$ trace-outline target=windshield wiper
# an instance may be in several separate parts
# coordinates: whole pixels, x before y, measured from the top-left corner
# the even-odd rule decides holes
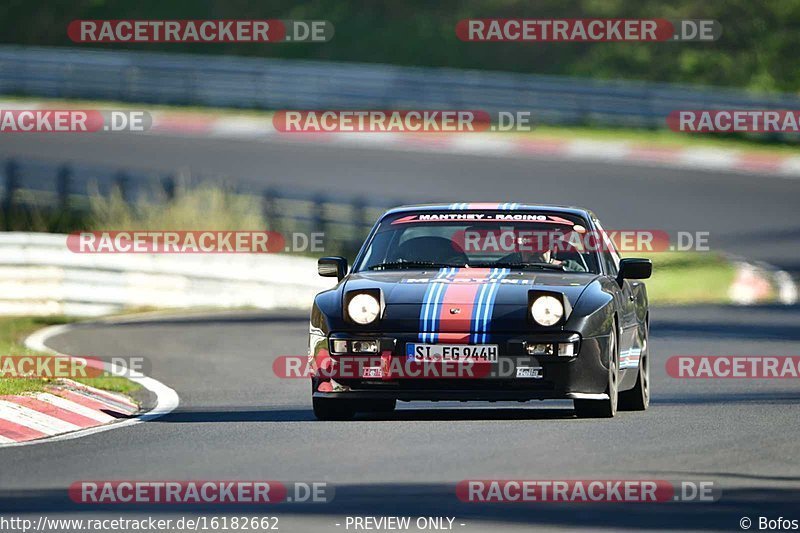
[[[477,264],[472,264],[469,266],[480,267],[520,269],[534,269],[551,270],[564,271],[564,265],[548,263],[530,262],[493,262],[495,263]]]
[[[387,262],[378,264],[368,267],[368,270],[385,270],[409,268],[439,268],[458,267],[462,267],[465,265],[457,265],[433,262],[431,261],[413,261],[399,260],[397,261]]]

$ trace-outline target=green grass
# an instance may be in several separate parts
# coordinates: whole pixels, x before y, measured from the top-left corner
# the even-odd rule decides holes
[[[103,390],[130,395],[142,388],[139,384],[122,377],[116,376],[111,376],[107,377],[103,377],[79,379],[74,380],[87,385]]]
[[[0,322],[0,356],[36,355],[38,352],[33,351],[24,346],[24,339],[38,329],[51,325],[70,323],[71,319],[64,317],[1,317]],[[43,378],[0,378],[0,395],[12,395],[42,391],[54,380]],[[82,378],[75,378],[74,381],[105,390],[129,394],[141,389],[140,385],[122,377],[110,376],[108,377]]]
[[[24,346],[23,342],[25,337],[36,330],[50,325],[65,324],[71,321],[65,317],[57,316],[51,317],[24,317],[0,318],[0,355],[24,355],[36,353]]]
[[[17,395],[26,393],[43,391],[48,383],[48,380],[38,379],[27,379],[5,378],[0,378],[0,396],[5,395]]]
[[[728,289],[735,277],[735,267],[721,254],[706,252],[664,252],[648,254],[637,253],[636,255],[650,258],[653,262],[653,275],[646,282],[650,303],[656,305],[662,304],[683,305],[702,303],[729,303]]]
[[[24,317],[20,318],[0,318],[0,355],[31,355],[36,353],[24,346],[23,341],[26,336],[37,329],[50,325],[66,323],[68,321],[63,317],[49,317],[43,318]],[[13,395],[25,392],[34,392],[43,390],[48,381],[43,379],[0,378],[0,395]]]

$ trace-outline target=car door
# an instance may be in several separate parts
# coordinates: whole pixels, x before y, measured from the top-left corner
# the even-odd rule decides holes
[[[623,376],[630,369],[637,369],[639,359],[637,334],[638,328],[638,323],[636,311],[636,292],[631,280],[623,280],[621,284],[617,284],[616,278],[619,271],[619,265],[620,257],[613,242],[602,228],[599,222],[595,220],[595,224],[602,237],[603,244],[600,251],[602,261],[606,275],[616,280],[614,286],[619,289],[615,296],[620,322],[620,328],[618,340],[619,350],[619,367]]]

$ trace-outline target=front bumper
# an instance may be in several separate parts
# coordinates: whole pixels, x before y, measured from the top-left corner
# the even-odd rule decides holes
[[[607,356],[608,336],[581,338],[576,356],[528,355],[526,345],[565,342],[576,335],[573,331],[532,335],[494,334],[488,344],[498,344],[498,362],[483,364],[492,366],[492,370],[477,377],[469,378],[447,376],[418,378],[407,376],[362,377],[351,373],[343,377],[329,372],[317,372],[312,379],[313,396],[323,398],[378,399],[445,401],[520,401],[554,399],[605,399],[608,376]],[[377,357],[357,354],[330,355],[329,339],[353,339],[380,338],[380,356],[385,361],[406,361],[406,343],[419,343],[418,333],[382,333],[378,335],[353,335],[345,333],[332,333],[329,337],[320,336],[312,345],[312,368],[335,367],[342,358]],[[537,368],[538,377],[516,377],[516,367]]]
[[[490,402],[503,401],[514,401],[523,402],[533,400],[560,399],[580,399],[607,400],[609,397],[607,393],[584,393],[570,392],[549,394],[545,391],[535,391],[529,390],[521,391],[481,390],[350,390],[346,392],[314,392],[312,397],[323,398],[344,398],[356,400],[388,400],[393,399],[401,401],[462,401],[486,401]]]

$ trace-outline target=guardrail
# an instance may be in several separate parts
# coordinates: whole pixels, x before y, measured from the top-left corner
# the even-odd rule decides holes
[[[84,254],[71,252],[66,245],[66,235],[35,233],[0,232],[0,315],[49,315],[98,316],[130,308],[152,307],[165,308],[218,307],[292,308],[309,309],[314,295],[331,286],[336,282],[317,276],[315,259],[276,254]]]
[[[664,128],[667,114],[676,109],[750,108],[795,109],[800,108],[800,99],[796,95],[756,93],[736,89],[628,81],[606,81],[581,78],[439,68],[403,67],[384,65],[143,52],[9,46],[0,46],[0,93],[62,98],[106,99],[128,102],[270,109],[445,109],[480,109],[491,112],[530,110],[538,122],[548,124],[586,124]]]

